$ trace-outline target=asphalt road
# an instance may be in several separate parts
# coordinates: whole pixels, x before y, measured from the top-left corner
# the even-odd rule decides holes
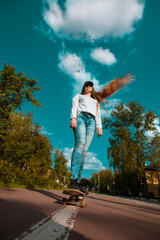
[[[57,239],[73,240],[84,239],[89,240],[93,239],[98,240],[139,240],[160,240],[160,205],[129,199],[97,194],[88,194],[85,208],[81,208],[73,206],[62,206],[61,201],[64,196],[61,191],[55,190],[37,190],[15,189],[0,189],[0,240],[8,240],[13,239],[18,240],[22,239],[27,240],[44,240]]]

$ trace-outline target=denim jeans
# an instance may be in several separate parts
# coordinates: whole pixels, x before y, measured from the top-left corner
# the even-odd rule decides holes
[[[77,127],[74,129],[72,130],[74,131],[75,143],[71,158],[71,179],[77,179],[78,182],[80,182],[82,173],[84,166],[86,154],[93,138],[95,132],[95,128],[96,124],[95,119],[93,116],[89,115],[86,113],[80,113],[77,118]]]

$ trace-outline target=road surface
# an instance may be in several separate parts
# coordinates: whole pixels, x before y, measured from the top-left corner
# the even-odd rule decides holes
[[[156,204],[129,199],[99,194],[91,194],[91,192],[87,198],[85,209],[74,206],[62,206],[61,201],[64,196],[61,191],[55,190],[38,190],[16,189],[0,189],[0,240],[9,240],[13,239],[18,240],[48,240],[52,239],[79,240],[85,239],[86,240],[131,240],[160,240],[160,205]]]

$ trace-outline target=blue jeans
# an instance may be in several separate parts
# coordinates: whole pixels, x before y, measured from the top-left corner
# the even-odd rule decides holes
[[[82,173],[84,166],[86,154],[93,138],[95,132],[95,128],[96,124],[95,119],[93,116],[89,115],[86,113],[80,113],[77,118],[77,127],[74,129],[72,130],[74,131],[75,143],[71,158],[71,179],[77,179],[78,182],[80,182]]]

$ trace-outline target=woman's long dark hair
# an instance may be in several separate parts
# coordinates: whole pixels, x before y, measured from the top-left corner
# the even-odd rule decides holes
[[[104,99],[109,97],[120,90],[126,85],[132,81],[133,79],[134,81],[134,76],[133,76],[129,73],[124,76],[120,78],[116,78],[111,81],[100,91],[96,92],[93,86],[92,88],[91,97],[97,100],[98,105],[97,104],[97,109],[99,105],[101,102],[105,103],[109,102],[108,101]],[[83,96],[85,93],[85,86],[83,86],[81,93]]]

